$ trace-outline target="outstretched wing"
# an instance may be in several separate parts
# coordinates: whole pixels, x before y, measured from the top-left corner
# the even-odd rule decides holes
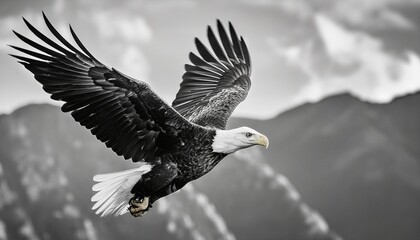
[[[44,15],[44,19],[49,29],[62,45],[58,44],[40,32],[24,19],[27,26],[37,37],[50,46],[49,48],[39,44],[15,32],[18,38],[40,52],[35,52],[27,49],[14,46],[12,47],[28,55],[33,58],[14,55],[25,67],[35,75],[35,79],[41,83],[45,91],[51,94],[52,99],[65,101],[61,111],[69,112],[77,122],[89,129],[96,137],[119,155],[127,159],[131,159],[135,162],[140,161],[153,162],[158,154],[174,151],[182,143],[177,137],[181,130],[194,126],[184,118],[154,93],[147,84],[129,77],[112,68],[107,67],[96,59],[82,44],[70,26],[71,33],[80,50],[73,46],[61,36]]]
[[[251,84],[250,79],[251,67],[251,63],[247,47],[242,37],[239,39],[231,23],[229,25],[230,39],[219,19],[217,25],[221,45],[209,25],[207,35],[214,54],[199,41],[196,37],[195,42],[200,57],[191,52],[189,58],[193,65],[186,64],[185,67],[186,72],[183,76],[183,80],[180,85],[180,89],[172,105],[178,112],[191,121],[203,126],[209,126],[224,129],[228,119],[237,105],[245,99],[249,90]]]

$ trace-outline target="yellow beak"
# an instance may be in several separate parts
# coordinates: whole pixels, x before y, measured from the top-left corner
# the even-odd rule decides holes
[[[256,144],[260,145],[265,146],[266,150],[267,149],[269,145],[269,141],[267,137],[265,135],[261,134],[257,139]]]

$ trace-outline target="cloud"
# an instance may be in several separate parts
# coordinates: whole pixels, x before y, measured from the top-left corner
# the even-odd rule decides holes
[[[93,20],[96,25],[101,36],[107,38],[111,38],[123,39],[128,42],[137,43],[146,43],[151,41],[152,37],[152,32],[150,28],[146,22],[142,17],[134,17],[129,15],[117,14],[111,11],[100,11],[93,14]]]
[[[237,1],[251,5],[263,7],[274,7],[279,8],[295,16],[300,18],[305,19],[309,17],[313,14],[313,8],[312,3],[311,1],[303,0],[280,0],[282,1],[276,0],[237,0]]]
[[[397,11],[395,7],[401,7],[415,5],[419,5],[420,2],[416,0],[372,0],[368,1],[364,0],[342,0],[338,1],[334,0],[285,0],[281,1],[271,0],[252,1],[248,0],[239,0],[249,4],[277,7],[290,14],[301,19],[310,20],[315,14],[323,14],[341,22],[350,24],[354,26],[365,28],[372,28],[376,29],[381,28],[415,29],[415,25],[407,18]]]
[[[53,5],[52,6],[53,11],[57,14],[57,15],[62,13],[66,6],[65,1],[66,0],[55,0]]]
[[[339,93],[348,92],[366,101],[378,103],[387,103],[396,97],[415,92],[420,90],[420,82],[418,78],[420,74],[420,57],[412,52],[405,53],[403,57],[396,56],[386,51],[381,40],[375,38],[363,32],[351,31],[346,29],[326,16],[318,15],[315,18],[315,24],[319,34],[319,40],[297,46],[276,50],[283,56],[307,75],[309,81],[302,88],[294,100],[295,103],[306,102],[316,102],[327,96]]]
[[[107,50],[107,56],[119,57],[119,70],[133,77],[147,82],[150,70],[147,59],[141,48],[144,45],[149,43],[152,39],[152,31],[145,20],[141,17],[124,14],[118,14],[118,12],[112,11],[98,11],[92,15],[92,20],[100,35],[98,38],[104,46],[102,47]]]
[[[146,58],[139,47],[135,45],[131,44],[126,46],[121,46],[121,52],[120,52],[114,56],[120,56],[121,60],[122,71],[135,78],[139,79],[143,81],[148,82],[148,78],[150,70],[148,62]]]
[[[341,20],[356,26],[360,26],[366,28],[373,28],[377,29],[388,28],[414,29],[415,25],[407,18],[395,10],[394,6],[404,6],[416,4],[419,4],[420,2],[409,0],[376,0],[372,1],[356,0],[348,1],[336,1],[326,13],[330,12],[332,17],[338,20]]]
[[[0,18],[0,50],[6,52],[11,49],[6,45],[11,44],[18,42],[17,36],[16,38],[12,32],[12,29],[18,32],[23,34],[24,33],[29,33],[29,31],[26,27],[21,17],[17,16],[5,16],[7,17]],[[32,15],[27,17],[37,23],[39,23],[41,19],[40,17],[37,17]]]

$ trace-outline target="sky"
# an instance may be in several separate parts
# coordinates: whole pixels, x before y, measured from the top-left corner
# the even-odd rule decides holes
[[[365,102],[386,103],[397,97],[420,91],[420,14],[420,0],[258,0],[205,1],[201,0],[84,1],[44,0],[37,1],[25,0],[6,1],[0,0],[0,71],[2,75],[0,91],[0,113],[8,113],[21,106],[31,103],[52,103],[58,105],[63,103],[52,101],[28,71],[7,54],[18,53],[6,45],[26,46],[12,34],[12,29],[32,39],[36,39],[21,20],[23,16],[36,27],[48,35],[41,11],[45,12],[53,24],[66,39],[71,39],[68,28],[70,23],[84,44],[98,60],[135,78],[149,83],[154,91],[170,104],[174,100],[190,51],[197,52],[194,45],[194,37],[198,37],[207,43],[206,30],[208,25],[215,27],[217,18],[226,23],[232,21],[238,34],[242,35],[247,43],[252,58],[252,86],[247,98],[234,112],[234,116],[249,117],[261,119],[271,118],[284,111],[308,102],[316,102],[334,94],[349,93]]]

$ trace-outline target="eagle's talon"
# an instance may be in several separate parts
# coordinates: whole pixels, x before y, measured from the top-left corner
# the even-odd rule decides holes
[[[148,210],[139,210],[130,206],[129,209],[129,210],[132,215],[132,216],[136,217],[140,217],[144,215],[147,211]]]
[[[138,217],[143,215],[150,209],[149,202],[149,198],[147,197],[142,198],[132,197],[129,202],[130,206],[128,210],[133,215],[131,216]]]

